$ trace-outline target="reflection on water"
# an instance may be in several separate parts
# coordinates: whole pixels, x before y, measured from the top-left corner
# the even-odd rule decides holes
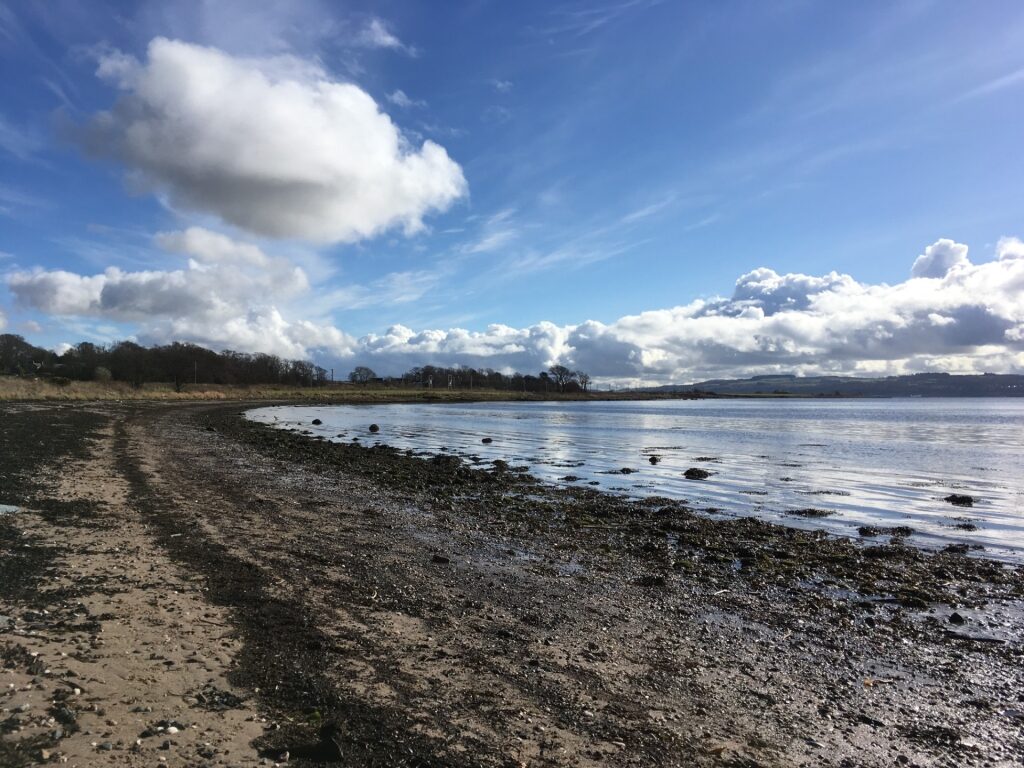
[[[1024,400],[961,399],[681,401],[392,405],[260,408],[248,417],[289,429],[308,430],[331,440],[382,443],[427,454],[449,451],[485,466],[496,458],[528,467],[535,476],[548,481],[580,483],[632,496],[656,495],[684,499],[696,507],[720,516],[752,515],[790,525],[856,536],[860,526],[911,526],[916,532],[908,541],[930,547],[956,542],[983,545],[990,556],[1024,561]],[[975,497],[974,507],[954,507],[943,499],[954,492]],[[831,512],[827,517],[804,517],[786,513],[811,507]],[[683,473],[691,467],[712,472],[707,480],[687,480]],[[378,434],[367,432],[371,422],[382,426]]]

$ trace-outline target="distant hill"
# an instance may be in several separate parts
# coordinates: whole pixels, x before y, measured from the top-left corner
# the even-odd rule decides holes
[[[689,385],[672,385],[648,388],[643,391],[658,392],[700,392],[730,395],[774,394],[779,395],[889,397],[909,396],[920,397],[957,397],[1024,396],[1024,375],[1009,374],[954,375],[946,373],[921,373],[919,374],[878,378],[866,378],[835,376],[799,377],[792,375],[772,375],[758,376],[747,379],[729,379],[711,380]]]

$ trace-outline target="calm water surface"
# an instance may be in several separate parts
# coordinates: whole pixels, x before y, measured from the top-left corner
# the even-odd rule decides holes
[[[1024,399],[948,399],[587,402],[559,403],[440,404],[263,408],[248,412],[249,418],[287,429],[310,431],[331,440],[386,444],[429,456],[446,450],[485,467],[496,458],[528,467],[535,476],[554,483],[590,484],[599,489],[634,497],[652,495],[681,499],[714,516],[754,516],[797,527],[823,529],[841,535],[858,536],[857,527],[908,525],[917,532],[907,541],[930,548],[958,541],[983,546],[988,556],[1024,562]],[[786,513],[809,506],[835,512],[826,518],[804,519]],[[973,508],[954,507],[942,499],[954,492],[976,497]],[[684,479],[683,471],[696,466],[714,473],[705,482]],[[370,423],[380,424],[380,434],[368,433]],[[635,471],[629,474],[609,474],[624,467]],[[650,455],[660,456],[660,464],[650,465]]]

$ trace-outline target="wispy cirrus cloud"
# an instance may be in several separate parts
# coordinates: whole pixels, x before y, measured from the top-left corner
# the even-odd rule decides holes
[[[39,151],[43,144],[41,137],[31,131],[15,125],[0,113],[0,149],[20,160],[28,161]]]
[[[380,18],[374,17],[369,19],[357,33],[355,39],[357,44],[368,48],[389,49],[403,52],[410,56],[414,57],[418,55],[417,49],[402,42],[391,30],[388,24]]]
[[[426,107],[427,104],[425,100],[415,99],[410,98],[403,90],[398,89],[387,95],[387,100],[391,103],[401,108],[419,108]]]

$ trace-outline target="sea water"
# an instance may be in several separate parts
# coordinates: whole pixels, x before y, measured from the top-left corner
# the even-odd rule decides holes
[[[680,499],[712,516],[753,516],[792,526],[857,537],[860,526],[909,526],[916,532],[906,541],[929,548],[954,543],[980,545],[985,556],[1024,562],[1024,399],[945,399],[780,399],[368,405],[267,407],[248,412],[249,418],[285,429],[307,431],[338,442],[381,443],[427,456],[443,452],[460,456],[483,469],[496,459],[527,467],[534,476],[552,483],[584,485],[631,497],[656,495]],[[954,493],[974,497],[972,507],[953,506],[944,499]],[[693,466],[713,473],[707,480],[687,480],[683,473]],[[828,511],[827,517],[805,518],[792,513],[809,507]],[[367,431],[371,422],[381,426],[378,434]]]

